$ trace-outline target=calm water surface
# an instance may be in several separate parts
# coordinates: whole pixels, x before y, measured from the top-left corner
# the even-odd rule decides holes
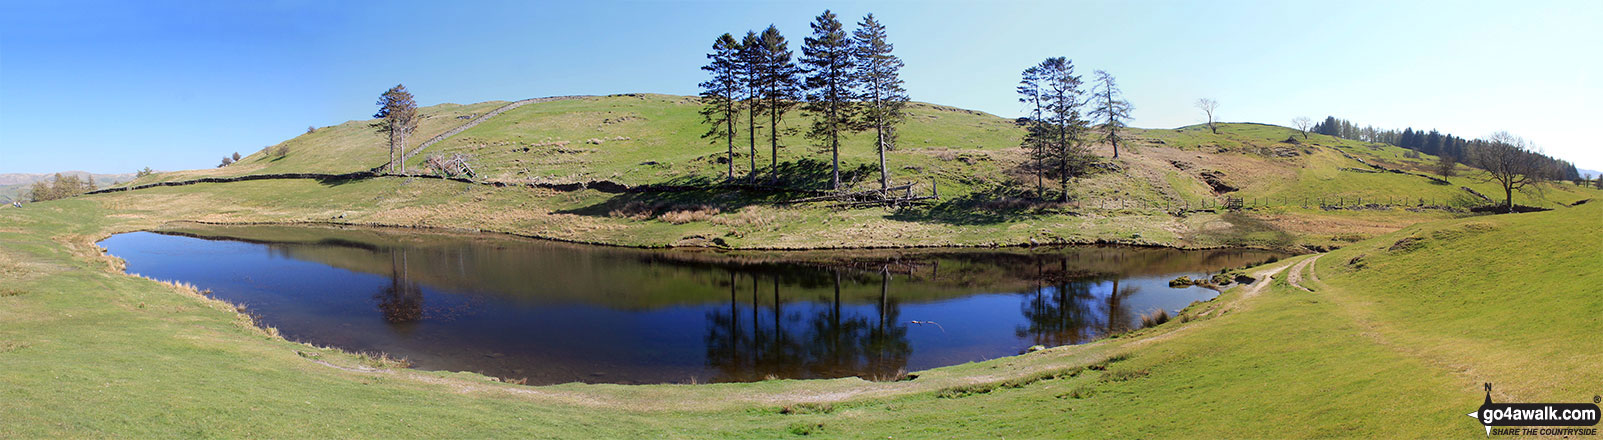
[[[636,383],[753,381],[768,378],[893,377],[902,372],[1015,355],[1033,345],[1074,345],[1139,326],[1139,315],[1161,308],[1171,313],[1217,294],[1201,287],[1169,288],[1167,280],[1265,261],[1279,254],[1239,250],[1187,251],[1117,247],[1078,247],[1043,249],[760,252],[658,251],[582,246],[496,236],[432,234],[372,229],[304,227],[222,227],[187,225],[151,232],[120,233],[99,244],[127,262],[127,271],[157,279],[190,282],[224,300],[240,304],[291,340],[406,358],[417,368],[475,372],[539,384],[574,382]]]

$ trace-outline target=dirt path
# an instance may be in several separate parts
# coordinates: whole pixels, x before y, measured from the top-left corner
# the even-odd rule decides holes
[[[1306,269],[1311,280],[1317,281],[1317,276],[1313,274],[1312,264],[1325,254],[1318,254],[1304,260],[1291,267],[1287,277],[1288,283],[1297,288],[1307,292],[1315,291],[1303,285],[1303,278],[1304,270]]]
[[[426,141],[404,155],[401,159],[403,163],[407,160],[417,155],[430,146],[456,135],[505,112],[530,104],[573,99],[583,98],[588,96],[552,96],[554,97],[534,98],[521,100],[510,103],[479,116],[460,126],[453,128]],[[369,171],[377,172],[389,164],[384,164]]]

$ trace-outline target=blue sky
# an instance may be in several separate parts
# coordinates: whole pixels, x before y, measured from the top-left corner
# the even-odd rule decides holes
[[[693,94],[704,73],[698,70],[714,36],[776,25],[798,46],[811,19],[827,7],[853,22],[870,11],[884,23],[906,66],[903,75],[913,99],[1013,116],[1021,113],[1012,90],[1021,70],[1049,56],[1068,56],[1084,74],[1100,68],[1115,74],[1136,108],[1134,126],[1173,127],[1202,121],[1192,104],[1200,96],[1219,100],[1221,120],[1287,124],[1292,117],[1333,115],[1381,127],[1433,128],[1472,138],[1504,129],[1531,139],[1545,151],[1591,169],[1603,169],[1603,147],[1594,132],[1603,109],[1603,1],[1433,2],[1429,1],[855,2],[498,2],[212,1],[58,2],[0,0],[0,172],[92,171],[125,173],[146,166],[164,170],[209,167],[231,152],[248,153],[300,134],[309,125],[323,126],[371,116],[378,93],[401,81],[426,105],[557,95],[639,92]]]

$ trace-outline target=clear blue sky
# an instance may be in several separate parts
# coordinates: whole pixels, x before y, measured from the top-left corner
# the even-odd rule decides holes
[[[914,99],[1012,116],[1021,113],[1012,90],[1022,69],[1048,56],[1068,56],[1084,74],[1102,68],[1116,75],[1135,107],[1135,126],[1170,127],[1201,122],[1192,104],[1199,96],[1217,99],[1222,120],[1282,124],[1297,116],[1322,117],[1328,114],[1382,127],[1438,129],[1471,138],[1506,129],[1583,168],[1603,169],[1603,146],[1594,132],[1603,113],[1603,1],[1297,1],[811,2],[574,2],[136,1],[105,2],[0,0],[0,172],[43,172],[75,169],[126,173],[144,166],[165,170],[208,167],[233,151],[248,153],[300,134],[309,125],[323,126],[371,116],[378,93],[401,81],[426,105],[557,95],[638,92],[694,94],[704,55],[716,35],[776,25],[798,46],[811,19],[826,6],[853,22],[869,11],[881,19],[907,66],[902,74]]]

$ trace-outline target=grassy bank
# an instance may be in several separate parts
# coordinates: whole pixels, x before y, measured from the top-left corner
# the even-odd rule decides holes
[[[1170,324],[1095,343],[922,372],[912,381],[875,383],[852,379],[697,385],[523,387],[495,382],[481,376],[400,369],[383,361],[287,342],[255,327],[234,309],[172,285],[124,275],[92,242],[111,233],[155,227],[170,220],[261,221],[404,219],[410,212],[421,225],[478,222],[646,239],[657,234],[611,225],[618,219],[526,211],[453,212],[452,202],[524,207],[538,195],[470,186],[389,179],[348,183],[335,192],[314,182],[260,182],[255,186],[201,185],[80,198],[0,212],[0,415],[0,437],[122,436],[695,437],[781,438],[802,435],[833,437],[1410,437],[1483,436],[1480,426],[1461,415],[1480,403],[1480,383],[1495,382],[1498,401],[1583,401],[1598,391],[1596,342],[1603,303],[1591,287],[1603,283],[1594,244],[1603,243],[1603,205],[1593,203],[1548,212],[1445,220],[1418,224],[1319,256],[1311,265],[1302,256],[1257,270],[1263,276],[1295,264],[1299,280],[1287,274],[1195,306]],[[666,222],[649,228],[687,227]]]

